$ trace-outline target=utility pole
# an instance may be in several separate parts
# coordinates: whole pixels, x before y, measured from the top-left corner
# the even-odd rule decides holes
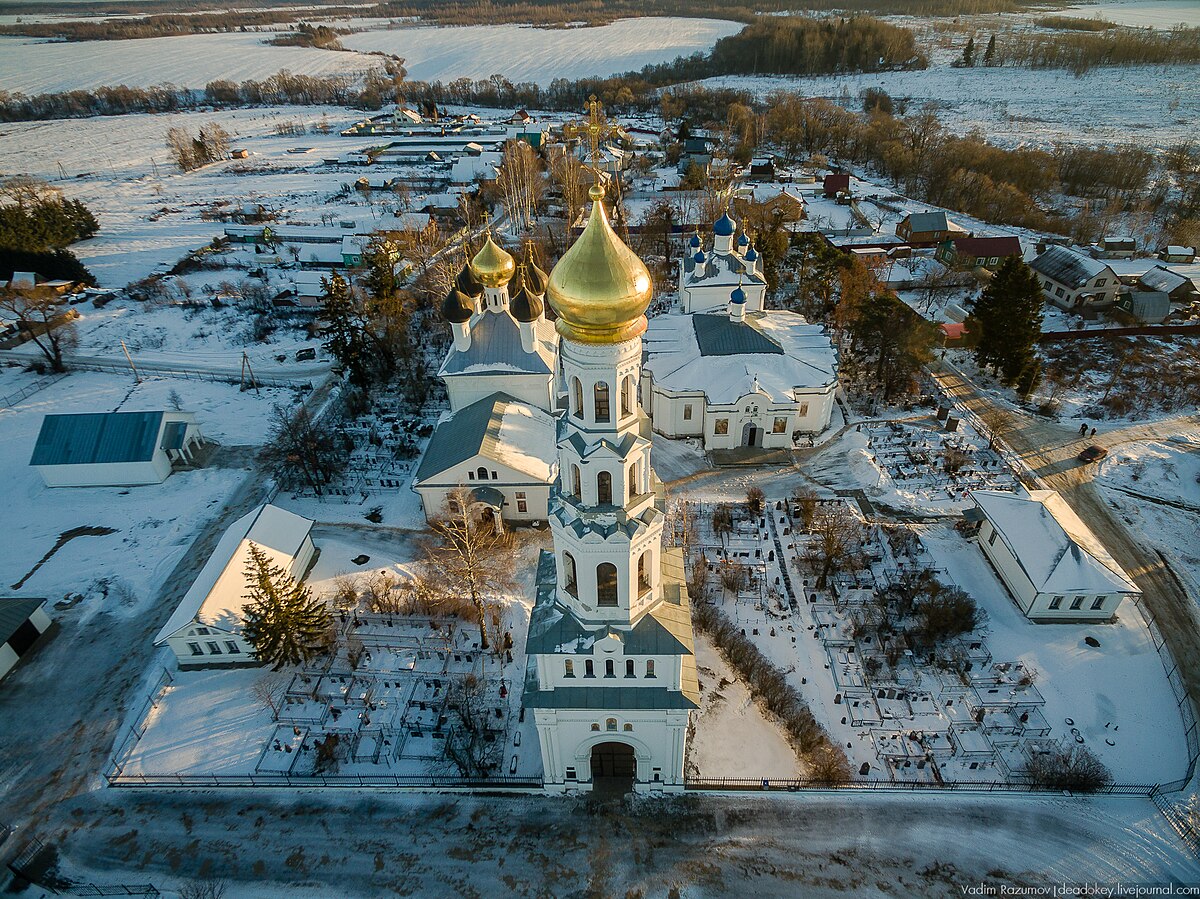
[[[123,339],[120,342],[121,347],[126,357],[135,379],[135,383],[140,384],[140,376]]]
[[[248,376],[249,386],[255,390],[256,394],[260,393],[247,353],[243,350],[240,389],[244,391],[247,387],[247,378]]]

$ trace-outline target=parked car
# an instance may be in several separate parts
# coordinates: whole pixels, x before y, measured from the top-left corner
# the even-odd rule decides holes
[[[1077,457],[1083,463],[1088,464],[1099,461],[1107,455],[1107,450],[1101,446],[1095,445],[1090,445],[1080,452]]]

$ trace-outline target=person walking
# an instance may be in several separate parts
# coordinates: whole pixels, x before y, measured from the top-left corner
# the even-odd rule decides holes
[[[1091,437],[1095,437],[1097,432],[1095,427],[1090,428],[1090,435]]]
[[[1080,436],[1086,436],[1088,431],[1088,426],[1086,422],[1082,422],[1079,432]]]

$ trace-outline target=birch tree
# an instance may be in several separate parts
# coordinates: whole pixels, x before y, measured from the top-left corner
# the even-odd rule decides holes
[[[535,214],[542,201],[544,193],[544,180],[538,157],[530,146],[524,141],[510,141],[505,145],[501,165],[498,172],[498,185],[501,201],[513,232],[528,232],[532,227]]]

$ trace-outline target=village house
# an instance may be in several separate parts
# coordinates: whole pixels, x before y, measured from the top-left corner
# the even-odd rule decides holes
[[[936,254],[937,260],[948,266],[978,268],[993,270],[1009,256],[1021,256],[1022,252],[1019,239],[1013,236],[979,237],[967,236],[948,239],[939,244]]]
[[[1122,310],[1140,323],[1159,324],[1166,320],[1170,312],[1170,299],[1167,293],[1160,291],[1151,291],[1135,289],[1120,292],[1115,307]]]
[[[1094,254],[1100,258],[1109,259],[1130,259],[1137,253],[1136,241],[1132,236],[1106,236],[1093,248]]]
[[[1024,495],[1006,492],[976,490],[970,494],[976,506],[965,513],[967,520],[978,522],[977,543],[1025,615],[1033,622],[1101,622],[1111,620],[1124,598],[1140,596],[1141,591],[1065,501],[1055,490],[1036,490]]]
[[[829,173],[824,176],[823,183],[823,193],[825,197],[831,199],[835,198],[840,194],[850,194],[850,175],[847,173]]]
[[[49,487],[82,486],[133,486],[161,483],[170,475],[174,466],[190,463],[203,439],[193,413],[170,411],[50,414],[45,416],[30,461]]]
[[[1190,247],[1177,245],[1170,245],[1160,249],[1158,253],[1158,258],[1165,262],[1189,264],[1194,263],[1196,256],[1196,251],[1194,247]]]
[[[28,655],[50,629],[52,622],[45,609],[46,600],[39,598],[0,598],[0,679],[4,678],[17,664],[20,660]]]
[[[242,634],[247,596],[246,570],[252,544],[264,553],[269,564],[281,568],[297,581],[302,581],[315,559],[316,550],[311,537],[312,521],[271,504],[264,504],[234,522],[224,534],[180,603],[154,639],[154,646],[168,645],[174,653],[181,670],[208,667],[239,667],[257,665],[253,647]]]
[[[1083,312],[1110,307],[1115,301],[1121,284],[1113,269],[1103,263],[1061,246],[1050,246],[1030,263],[1030,268],[1038,275],[1046,299],[1065,310]]]
[[[1176,271],[1167,268],[1161,265],[1156,265],[1137,278],[1137,285],[1146,291],[1158,291],[1166,293],[1171,303],[1189,303],[1197,297],[1198,293],[1196,286],[1193,280]]]
[[[965,231],[950,220],[944,211],[931,211],[927,212],[907,214],[896,226],[896,235],[911,246],[934,246],[942,241],[966,235]]]

